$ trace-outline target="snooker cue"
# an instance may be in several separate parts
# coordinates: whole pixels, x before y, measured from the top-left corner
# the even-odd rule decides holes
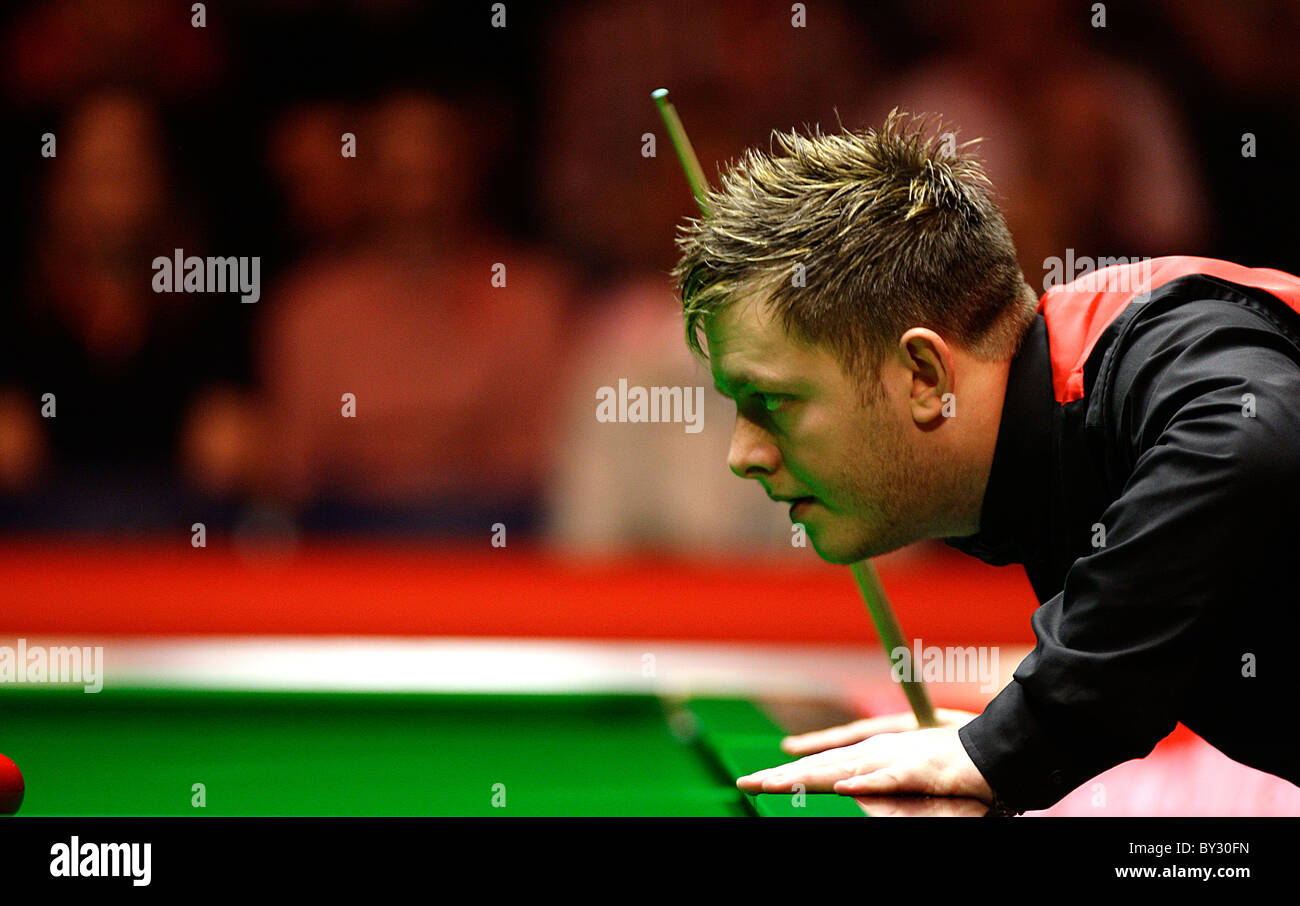
[[[899,648],[908,649],[907,645],[892,608],[887,598],[873,563],[869,558],[853,563],[850,567],[859,590],[874,623],[886,655],[892,660],[891,653]],[[902,687],[918,723],[919,728],[935,727],[939,724],[925,687],[919,676],[919,664],[910,664],[909,678],[901,680]]]
[[[651,93],[664,122],[669,136],[685,174],[693,195],[702,213],[707,216],[708,212],[705,199],[707,188],[707,180],[674,106],[668,98],[668,90],[661,88]]]
[[[898,648],[907,648],[902,632],[873,564],[869,558],[852,564],[850,568],[860,593],[874,624],[887,657]],[[652,94],[695,199],[702,213],[707,217],[708,211],[705,199],[707,181],[675,108],[669,100],[667,89],[659,88]],[[911,678],[902,680],[903,690],[920,728],[938,727],[938,721],[923,682],[916,674],[916,665],[912,665]]]

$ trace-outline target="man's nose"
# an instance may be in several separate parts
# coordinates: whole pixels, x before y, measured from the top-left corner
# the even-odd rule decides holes
[[[767,433],[761,428],[743,416],[738,414],[734,426],[728,458],[728,465],[738,477],[756,479],[773,474],[780,466],[780,452]]]

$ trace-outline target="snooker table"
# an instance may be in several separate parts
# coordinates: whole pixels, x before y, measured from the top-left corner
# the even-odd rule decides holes
[[[829,699],[810,657],[826,671],[831,652],[736,651],[704,645],[659,645],[664,675],[646,675],[643,645],[569,641],[248,639],[168,640],[101,639],[103,688],[87,692],[87,683],[16,683],[0,687],[0,749],[21,767],[26,780],[23,816],[448,817],[502,816],[591,817],[862,816],[865,810],[852,798],[829,795],[745,795],[733,785],[738,776],[788,760],[778,745],[787,728],[774,715],[797,715],[802,730],[853,717]],[[53,640],[36,638],[28,646],[50,648]]]
[[[102,647],[103,690],[89,694],[76,685],[0,683],[0,749],[22,768],[27,790],[18,816],[862,816],[865,809],[850,797],[746,795],[734,788],[735,777],[790,760],[779,750],[780,737],[875,713],[906,710],[846,570],[824,566],[635,562],[583,563],[538,552],[320,546],[254,553],[233,548],[197,551],[149,543],[65,545],[16,542],[0,553],[0,645]],[[955,587],[995,596],[1004,590],[951,571],[937,588],[929,570],[913,575],[903,565],[891,578],[930,593],[913,612],[938,613]],[[949,626],[949,636],[971,637],[967,626]]]
[[[585,817],[862,816],[854,800],[833,796],[746,796],[733,786],[736,776],[781,762],[778,727],[752,702],[742,699],[695,699],[672,704],[656,697],[625,694],[560,695],[109,689],[92,698],[77,691],[43,689],[10,696],[0,745],[24,770],[28,790],[20,814],[32,816],[293,816]],[[204,784],[204,806],[194,806],[193,784]]]

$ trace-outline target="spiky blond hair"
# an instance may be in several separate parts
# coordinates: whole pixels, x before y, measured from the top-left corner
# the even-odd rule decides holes
[[[709,215],[687,221],[677,241],[682,255],[674,271],[685,314],[688,345],[699,355],[705,355],[701,335],[705,320],[743,296],[755,293],[769,301],[789,334],[832,349],[849,371],[865,378],[875,375],[882,359],[909,327],[926,326],[981,358],[993,360],[1013,355],[1036,312],[1036,299],[1020,271],[1012,241],[981,164],[970,150],[976,141],[957,145],[953,132],[942,132],[942,123],[893,111],[878,130],[773,134],[768,153],[751,148],[723,174],[719,186],[705,197]]]

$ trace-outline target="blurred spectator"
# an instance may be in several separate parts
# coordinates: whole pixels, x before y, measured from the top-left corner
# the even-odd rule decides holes
[[[268,422],[274,425],[274,492],[300,510],[309,529],[373,524],[417,528],[486,530],[496,520],[518,528],[531,519],[546,462],[559,370],[557,334],[569,286],[563,270],[539,252],[496,235],[479,217],[483,157],[453,107],[424,95],[408,93],[388,97],[349,130],[357,135],[357,158],[320,174],[316,192],[360,191],[364,228],[353,246],[297,262],[275,292],[261,356]],[[345,418],[343,394],[354,394],[356,418]],[[320,136],[337,155],[340,138]]]
[[[198,396],[217,382],[239,378],[239,301],[202,295],[154,293],[152,259],[181,247],[195,252],[201,245],[183,212],[183,195],[173,183],[164,160],[162,131],[150,105],[133,95],[113,92],[94,95],[75,107],[56,133],[58,156],[49,159],[44,204],[22,293],[7,329],[9,344],[0,381],[9,388],[0,398],[0,422],[6,435],[0,467],[12,486],[38,491],[35,481],[47,467],[59,472],[59,489],[93,473],[170,475],[180,427]]]

